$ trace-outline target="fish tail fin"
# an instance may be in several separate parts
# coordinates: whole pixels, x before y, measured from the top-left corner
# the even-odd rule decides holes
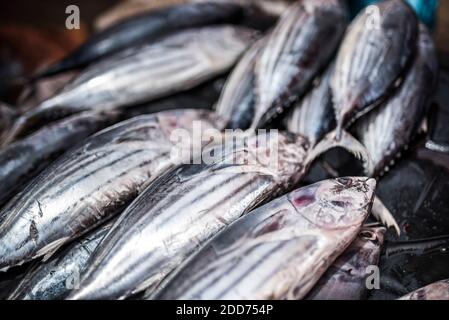
[[[398,224],[396,220],[392,214],[379,198],[376,196],[374,199],[372,208],[371,212],[375,218],[388,228],[394,228],[394,229],[399,237],[400,235],[400,229]]]
[[[343,148],[348,151],[355,156],[355,157],[363,162],[365,172],[372,172],[372,167],[373,167],[371,158],[367,150],[361,143],[345,130],[341,130],[339,140],[338,137],[339,132],[336,129],[328,134],[317,144],[313,148],[308,155],[306,160],[306,164],[309,165],[321,155],[331,149],[339,147]]]

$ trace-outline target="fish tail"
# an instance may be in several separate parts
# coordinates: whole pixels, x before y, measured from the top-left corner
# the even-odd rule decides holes
[[[341,138],[343,134],[343,126],[341,121],[338,121],[335,131],[335,138],[337,141],[341,140]]]
[[[379,198],[376,196],[374,200],[371,212],[374,217],[384,225],[388,228],[394,228],[394,229],[399,237],[400,235],[400,229],[398,224],[396,220],[392,214]]]
[[[306,161],[306,165],[309,165],[321,155],[330,150],[339,147],[343,148],[348,151],[352,154],[358,159],[362,160],[365,172],[372,172],[373,164],[370,156],[367,150],[361,143],[345,130],[340,129],[340,135],[338,139],[338,135],[339,133],[337,129],[328,134],[317,144],[313,148],[309,153]]]

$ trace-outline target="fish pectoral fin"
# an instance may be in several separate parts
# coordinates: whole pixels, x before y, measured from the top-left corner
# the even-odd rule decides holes
[[[374,200],[371,213],[372,213],[375,218],[379,220],[382,224],[389,228],[393,227],[395,230],[398,236],[400,236],[400,229],[398,225],[396,220],[392,214],[388,209],[377,196],[374,199]]]
[[[66,243],[70,238],[69,237],[65,237],[60,239],[59,239],[47,245],[41,249],[36,253],[35,257],[44,256],[41,262],[45,262],[53,256],[56,251],[58,251],[60,247]]]

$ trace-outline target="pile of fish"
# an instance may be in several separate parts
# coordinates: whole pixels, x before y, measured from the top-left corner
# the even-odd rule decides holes
[[[126,18],[98,32],[66,58],[29,76],[29,87],[43,79],[75,70],[78,74],[57,93],[33,107],[0,105],[0,298],[13,299],[367,299],[380,289],[376,274],[392,247],[407,252],[433,250],[447,243],[440,238],[405,241],[402,221],[389,202],[383,203],[376,190],[387,186],[385,178],[394,177],[395,164],[408,158],[407,150],[426,133],[426,122],[438,83],[439,62],[431,34],[404,0],[385,0],[369,7],[351,21],[344,0],[299,0],[269,11],[271,0],[256,8],[252,2],[230,1],[195,1],[158,8]],[[402,299],[448,299],[448,280],[439,278],[403,293]],[[259,14],[264,23],[254,22]]]

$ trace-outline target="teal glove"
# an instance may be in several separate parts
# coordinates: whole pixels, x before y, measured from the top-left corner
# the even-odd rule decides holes
[[[431,28],[435,25],[436,14],[438,7],[438,0],[406,0],[414,9],[421,21]],[[348,0],[350,7],[352,16],[354,16],[362,9],[370,4],[379,1],[373,0]]]

